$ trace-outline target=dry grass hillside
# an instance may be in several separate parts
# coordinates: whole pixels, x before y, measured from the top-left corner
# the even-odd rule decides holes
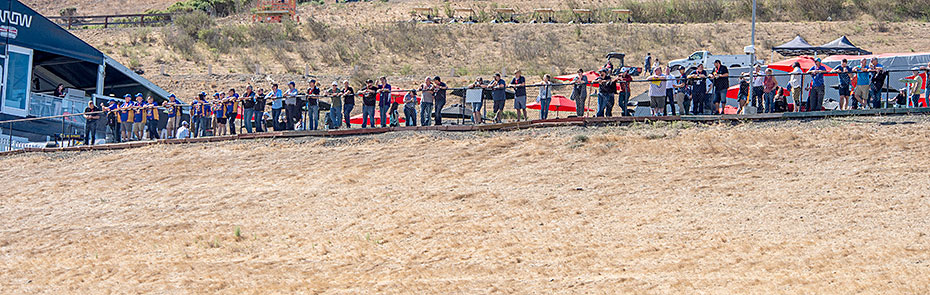
[[[474,293],[754,293],[842,293],[925,294],[930,292],[930,245],[927,194],[930,178],[926,132],[930,125],[926,117],[895,117],[750,124],[733,126],[639,125],[629,127],[555,128],[499,133],[401,133],[334,139],[287,139],[151,147],[108,152],[29,154],[0,159],[2,233],[0,242],[0,293],[222,293],[402,293],[425,294]]]

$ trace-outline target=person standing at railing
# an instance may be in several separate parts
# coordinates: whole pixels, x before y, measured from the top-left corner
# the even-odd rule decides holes
[[[119,142],[125,142],[131,140],[132,129],[133,107],[134,103],[132,100],[132,95],[127,93],[124,97],[124,102],[119,105],[118,110],[118,118],[119,120],[121,133]]]
[[[487,88],[491,89],[492,100],[493,102],[494,121],[497,123],[501,123],[503,114],[502,114],[504,107],[506,99],[506,88],[507,86],[505,80],[502,79],[500,73],[496,73],[491,84]]]
[[[205,94],[201,103],[202,107],[201,126],[201,136],[207,136],[207,131],[211,126],[213,118],[213,106]],[[213,133],[216,133],[215,129]]]
[[[747,98],[750,94],[751,84],[750,79],[748,73],[744,73],[740,76],[739,83],[739,90],[737,96],[737,102],[738,108],[736,114],[745,114],[745,107],[747,104]]]
[[[253,116],[255,113],[254,109],[255,105],[255,97],[256,95],[251,85],[248,85],[245,91],[242,96],[242,105],[243,113],[242,124],[245,129],[247,133],[253,133],[253,124],[254,120]]]
[[[842,110],[848,109],[846,108],[853,103],[849,102],[850,88],[850,84],[851,80],[850,75],[851,69],[848,65],[848,61],[844,58],[841,62],[840,66],[834,68],[832,72],[837,73],[839,82],[838,92],[840,99],[840,104],[839,109]]]
[[[878,58],[872,56],[871,62],[869,66],[869,70],[872,74],[871,81],[870,94],[872,101],[873,106],[872,107],[877,109],[882,107],[882,101],[881,97],[882,91],[885,81],[887,74],[884,70],[883,65],[878,62]]]
[[[713,115],[723,114],[724,109],[727,103],[726,93],[729,86],[729,71],[727,67],[722,65],[720,60],[714,60],[714,69],[710,78],[713,78],[713,104],[714,106]]]
[[[812,75],[811,93],[809,99],[809,111],[819,111],[822,109],[825,90],[824,75],[827,71],[825,67],[821,63],[821,59],[816,57],[814,66],[809,69],[808,73]]]
[[[791,92],[792,98],[794,105],[794,112],[799,112],[800,110],[803,88],[802,82],[803,74],[801,67],[799,62],[795,62],[792,67],[793,69],[790,73],[789,87]]]
[[[378,90],[378,87],[373,85],[373,81],[369,79],[366,82],[364,89],[360,92],[363,96],[363,106],[362,110],[363,120],[362,128],[368,128],[368,126],[374,128],[375,126],[374,116],[376,104],[376,98]],[[383,121],[386,118],[382,118]]]
[[[147,130],[149,139],[154,140],[159,139],[158,130],[159,117],[158,106],[153,97],[149,96],[143,106],[144,113],[145,117],[145,126]]]
[[[705,107],[707,103],[706,92],[707,94],[707,73],[704,68],[703,64],[699,64],[694,72],[688,76],[691,84],[691,90],[693,108],[692,113],[696,115],[703,115]]]
[[[84,145],[91,145],[94,143],[96,136],[96,129],[98,120],[101,116],[95,112],[98,112],[102,110],[95,105],[92,98],[88,103],[88,105],[84,111],[85,124],[84,137]]]
[[[283,96],[283,92],[278,88],[278,84],[272,84],[271,89],[265,98],[272,101],[271,105],[272,113],[272,120],[273,128],[277,131],[281,131],[283,128],[279,122],[279,120],[282,110],[284,107]]]
[[[860,65],[854,68],[853,70],[856,74],[856,86],[854,92],[855,99],[862,108],[865,109],[870,107],[871,81],[871,74],[869,71],[868,63],[867,59],[864,58],[860,60]]]
[[[342,95],[343,101],[343,111],[342,118],[345,123],[347,128],[351,128],[350,118],[355,102],[355,94],[354,89],[350,85],[348,80],[344,80],[343,83]]]
[[[434,98],[434,92],[435,88],[430,77],[426,77],[424,83],[420,85],[419,91],[420,89],[422,96],[420,106],[420,116],[421,126],[430,126],[432,121],[432,117]]]
[[[113,142],[117,143],[121,142],[120,122],[118,117],[117,110],[119,107],[116,99],[112,98],[108,102],[108,106],[104,107],[101,103],[101,107],[107,111],[107,124],[110,128],[110,130]]]
[[[765,74],[763,85],[764,113],[772,113],[774,109],[775,97],[779,89],[777,80],[773,73],[772,69],[766,69]]]
[[[687,79],[684,67],[678,67],[678,76],[673,83],[675,100],[676,104],[680,104],[681,109],[680,114],[685,115],[690,114],[691,101]]]
[[[435,76],[433,80],[434,94],[434,111],[436,122],[436,126],[442,125],[442,110],[446,103],[446,91],[448,88],[446,84],[442,82],[439,76]],[[526,116],[525,105],[525,99],[524,102],[524,116]]]
[[[224,99],[224,105],[226,113],[227,123],[229,130],[229,134],[236,135],[235,119],[238,115],[238,108],[240,100],[240,96],[236,92],[234,88],[230,88],[227,93]]]
[[[338,82],[334,81],[331,85],[331,88],[327,92],[327,93],[331,100],[331,106],[330,110],[328,114],[329,120],[329,124],[328,129],[337,129],[341,126],[342,122],[341,118],[342,116],[342,91],[338,87]]]
[[[202,106],[200,100],[206,93],[202,92],[197,97],[192,99],[191,103],[190,118],[190,125],[192,129],[192,138],[199,137],[200,135],[200,125],[202,113]]]
[[[526,85],[525,79],[522,75],[522,71],[518,70],[514,72],[514,77],[510,83],[510,87],[514,88],[514,108],[517,114],[517,121],[528,119],[526,108],[526,98],[527,94],[525,85]]]
[[[225,98],[225,94],[216,93],[212,102],[213,108],[213,115],[215,120],[214,131],[214,136],[222,136],[226,135],[226,125],[228,121],[226,114],[228,113]]]
[[[132,132],[133,140],[142,140],[144,136],[145,129],[144,116],[142,108],[145,104],[144,97],[141,93],[137,93],[135,99],[133,107],[134,111],[133,116]]]
[[[468,88],[475,89],[481,89],[481,98],[476,102],[471,103],[470,106],[472,110],[472,115],[471,113],[473,124],[483,124],[483,117],[481,114],[481,110],[483,103],[484,93],[484,89],[486,86],[484,81],[482,77],[477,77],[475,81]]]
[[[628,116],[628,106],[629,100],[631,96],[630,83],[633,79],[629,72],[623,71],[618,75],[618,80],[617,84],[619,88],[617,96],[617,104],[621,110],[621,116]]]
[[[380,124],[382,128],[387,126],[388,120],[389,109],[390,109],[392,100],[391,95],[391,85],[387,83],[387,80],[385,76],[381,76],[379,79],[379,84],[377,85],[379,98],[379,104],[378,102],[381,124]]]
[[[416,90],[409,90],[404,97],[404,108],[405,122],[405,126],[417,126],[416,105],[417,99],[416,94]]]
[[[174,94],[169,94],[168,99],[163,102],[167,119],[166,122],[166,138],[172,138],[176,132],[178,125],[179,118],[178,114],[181,114],[181,107],[179,106],[184,103],[178,100]]]
[[[295,130],[295,126],[300,122],[301,116],[301,111],[298,105],[298,99],[299,91],[296,87],[296,83],[292,81],[288,83],[288,89],[285,94],[286,99],[285,100],[286,123],[285,130]]]
[[[664,75],[661,67],[656,67],[653,74],[646,79],[650,81],[649,84],[648,93],[650,100],[651,114],[654,116],[660,116],[665,110],[665,104],[667,100],[666,95],[666,76]]]
[[[666,75],[665,74],[666,84],[665,82],[666,90],[665,88],[666,96],[666,106],[663,110],[665,116],[672,115],[672,116],[676,115],[676,106],[677,104],[674,97],[674,88],[676,77],[672,75],[672,70],[670,67],[666,67],[665,71]]]
[[[572,92],[570,98],[575,102],[576,108],[576,117],[583,117],[585,114],[585,103],[587,96],[587,89],[589,81],[584,73],[583,69],[579,68],[576,76],[572,79],[570,83],[573,84]]]
[[[766,78],[761,70],[761,65],[755,65],[753,68],[753,72],[751,76],[751,105],[756,108],[756,113],[763,113],[764,109],[763,108],[764,92],[764,82]]]
[[[552,97],[552,88],[551,77],[549,74],[545,74],[541,83],[539,87],[539,93],[536,100],[540,103],[540,119],[545,121],[548,117],[549,107],[551,103]]]
[[[616,83],[617,83],[617,79],[612,78],[607,70],[602,69],[598,72],[600,76],[592,82],[598,83],[598,109],[595,117],[611,117],[612,113],[614,94],[617,90]]]
[[[253,122],[253,126],[256,132],[264,132],[268,127],[264,125],[264,121],[263,117],[265,112],[264,112],[266,105],[266,96],[263,88],[260,88],[254,98],[253,113],[252,118]]]
[[[919,67],[913,67],[912,72],[914,77],[912,82],[907,83],[909,92],[908,95],[911,101],[912,107],[916,108],[919,107],[919,100],[921,92],[921,88],[923,84],[923,78],[919,74]]]
[[[311,130],[317,130],[319,123],[319,100],[320,90],[315,79],[311,79],[309,82],[309,86],[307,92],[307,96],[306,101],[308,113],[307,121],[304,128]]]

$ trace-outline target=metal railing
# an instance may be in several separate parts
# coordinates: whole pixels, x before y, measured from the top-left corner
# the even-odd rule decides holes
[[[76,27],[103,25],[104,29],[115,25],[136,25],[140,26],[166,24],[173,22],[173,13],[158,13],[156,14],[125,14],[103,15],[75,16],[52,16],[47,18],[59,25],[68,29]]]

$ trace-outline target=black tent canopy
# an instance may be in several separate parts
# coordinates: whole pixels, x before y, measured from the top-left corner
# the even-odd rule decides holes
[[[871,54],[871,52],[862,49],[852,44],[852,43],[845,35],[839,38],[823,45],[819,46],[819,50],[824,53],[828,55],[854,55]]]
[[[809,55],[813,55],[817,53],[816,48],[807,42],[804,38],[799,35],[798,34],[795,38],[788,42],[778,46],[772,48],[772,50],[784,56],[792,56]]]
[[[798,34],[794,39],[781,45],[773,47],[772,50],[784,56],[817,55],[849,55],[870,54],[872,53],[857,47],[845,36],[839,38],[828,43],[818,46],[814,46],[810,44]]]

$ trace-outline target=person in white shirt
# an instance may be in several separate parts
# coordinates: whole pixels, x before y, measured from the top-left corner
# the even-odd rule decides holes
[[[665,79],[666,79],[665,83],[666,89],[665,88],[666,96],[666,108],[663,108],[663,114],[667,116],[668,115],[676,115],[676,106],[677,104],[674,97],[674,89],[675,81],[676,77],[672,75],[672,71],[670,67],[666,71]]]
[[[650,80],[648,93],[650,97],[650,106],[652,109],[652,115],[657,116],[663,113],[665,108],[665,102],[667,101],[666,94],[666,76],[663,75],[662,67],[655,67],[653,75],[646,78]]]
[[[790,76],[789,84],[790,84],[792,99],[793,99],[794,109],[795,112],[799,112],[802,94],[802,74],[803,72],[798,62],[793,63],[793,69]]]
[[[551,78],[550,74],[545,74],[539,88],[539,93],[536,101],[540,103],[540,119],[545,121],[548,117],[549,107],[552,99]]]
[[[181,124],[182,126],[178,129],[176,133],[175,138],[180,139],[190,138],[190,131],[188,127],[188,122],[184,120]]]
[[[751,81],[752,91],[751,101],[752,105],[757,108],[757,113],[762,113],[763,111],[764,80],[765,77],[760,65],[756,65],[754,68]]]

